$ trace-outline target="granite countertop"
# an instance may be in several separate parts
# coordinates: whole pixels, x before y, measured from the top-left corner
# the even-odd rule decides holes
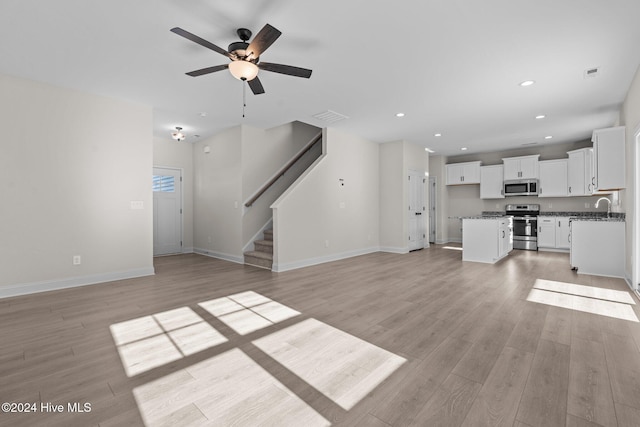
[[[612,216],[610,217],[602,216],[594,217],[582,216],[578,216],[576,217],[570,217],[570,221],[587,221],[610,222],[625,222],[625,218],[623,217],[615,216],[617,217]]]
[[[608,218],[606,212],[598,211],[593,212],[540,212],[538,216],[549,216],[570,217],[570,220],[574,221],[598,221],[621,222],[625,222],[625,213],[620,213],[612,212]]]

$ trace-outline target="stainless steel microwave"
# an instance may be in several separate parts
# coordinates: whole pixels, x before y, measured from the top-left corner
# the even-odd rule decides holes
[[[525,179],[521,180],[510,180],[504,181],[504,196],[537,196],[539,187],[537,179]]]

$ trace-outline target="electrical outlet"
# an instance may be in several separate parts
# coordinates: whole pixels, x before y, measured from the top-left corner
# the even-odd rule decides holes
[[[329,246],[329,240],[325,240],[325,247],[328,248]]]
[[[585,208],[589,208],[590,207],[590,203],[586,202],[585,202],[584,206]]]
[[[81,257],[80,255],[76,255],[74,256],[73,257],[73,265],[80,265],[81,263]]]
[[[144,209],[144,202],[142,201],[131,201],[130,204],[130,206],[132,210],[139,210]]]

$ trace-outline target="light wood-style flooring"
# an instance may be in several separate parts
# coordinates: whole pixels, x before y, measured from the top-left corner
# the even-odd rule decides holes
[[[0,402],[35,404],[36,413],[0,413],[0,426],[74,426],[237,425],[386,427],[391,426],[640,426],[640,324],[632,319],[640,316],[640,304],[623,280],[583,275],[571,271],[567,254],[518,251],[494,265],[461,262],[461,252],[438,246],[404,255],[377,253],[279,274],[193,254],[155,258],[156,276],[0,300]],[[90,403],[90,411],[70,412],[68,404],[80,406]],[[62,413],[46,412],[47,404],[63,405]],[[622,312],[631,319],[613,317]]]

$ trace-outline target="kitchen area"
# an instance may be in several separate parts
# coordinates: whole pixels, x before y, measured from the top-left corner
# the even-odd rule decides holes
[[[462,261],[494,263],[506,257],[515,250],[564,252],[569,254],[568,267],[580,273],[614,277],[624,277],[625,225],[625,214],[620,203],[619,191],[625,187],[624,154],[624,126],[594,130],[592,140],[576,144],[566,144],[552,147],[538,147],[541,153],[501,157],[499,163],[489,155],[479,156],[480,160],[447,162],[445,170],[450,230],[450,241],[458,241],[462,244]],[[459,241],[455,236],[457,230],[452,227],[459,227]]]

